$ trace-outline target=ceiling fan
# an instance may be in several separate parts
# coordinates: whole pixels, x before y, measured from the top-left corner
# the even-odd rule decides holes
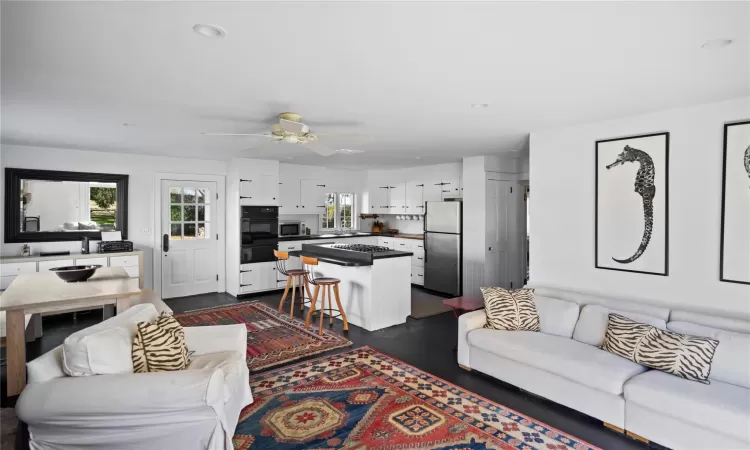
[[[319,143],[319,133],[314,134],[310,132],[309,126],[301,122],[301,115],[293,112],[285,112],[278,115],[278,122],[272,125],[269,133],[209,133],[205,132],[200,134],[208,136],[253,136],[264,137],[270,139],[274,142],[283,142],[291,144],[300,144],[305,146],[312,151],[322,156],[329,156],[338,152]],[[324,136],[338,136],[343,137],[352,135],[328,134],[321,134]]]

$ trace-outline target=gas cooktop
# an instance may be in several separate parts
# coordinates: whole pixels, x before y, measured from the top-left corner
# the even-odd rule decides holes
[[[388,252],[392,250],[387,247],[359,244],[337,244],[330,247],[333,248],[340,249],[359,252],[370,253]]]

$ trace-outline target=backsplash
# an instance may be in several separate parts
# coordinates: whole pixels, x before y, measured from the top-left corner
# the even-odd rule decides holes
[[[398,229],[400,234],[423,234],[424,230],[424,224],[423,220],[400,220],[396,219],[396,215],[382,215],[377,220],[383,223],[387,229]],[[360,224],[359,229],[362,231],[371,231],[373,223],[376,219],[360,219]],[[423,215],[418,217],[423,218]]]

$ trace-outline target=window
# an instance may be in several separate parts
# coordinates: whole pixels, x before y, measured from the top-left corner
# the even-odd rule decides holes
[[[169,187],[170,201],[170,240],[179,240],[208,239],[211,235],[209,230],[210,226],[209,220],[210,194],[208,189],[204,189],[191,187]]]
[[[325,209],[321,221],[321,228],[324,229],[344,228],[349,229],[356,227],[356,217],[355,213],[356,207],[356,196],[352,193],[327,193],[325,197]]]

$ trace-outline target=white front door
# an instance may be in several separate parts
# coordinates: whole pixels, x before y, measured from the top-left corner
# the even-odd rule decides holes
[[[218,292],[217,249],[217,237],[215,228],[216,218],[216,182],[162,180],[161,189],[161,224],[162,298],[169,298],[214,292]]]

